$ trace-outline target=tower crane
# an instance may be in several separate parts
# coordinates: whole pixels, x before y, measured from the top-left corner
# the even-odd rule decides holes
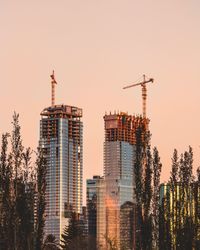
[[[153,84],[154,80],[153,78],[146,79],[146,77],[147,76],[143,75],[143,81],[135,84],[133,84],[123,87],[123,89],[125,89],[137,86],[141,85],[140,86],[142,87],[142,91],[143,107],[143,118],[146,118],[146,105],[147,95],[147,91],[146,84],[150,82],[152,82]]]
[[[55,106],[55,84],[57,84],[56,79],[55,81],[54,69],[51,76],[50,74],[51,80],[52,78],[51,84],[52,88],[51,99],[52,103],[52,107]]]

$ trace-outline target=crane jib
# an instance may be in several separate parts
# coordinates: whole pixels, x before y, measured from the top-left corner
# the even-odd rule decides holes
[[[148,78],[150,79],[146,80],[146,76],[144,74],[143,77],[144,78],[143,81],[135,84],[130,85],[123,87],[123,89],[127,89],[132,87],[139,86],[139,84],[142,88],[142,92],[143,108],[143,117],[146,118],[146,106],[147,92],[146,83],[152,82],[153,84],[154,80],[153,78]]]

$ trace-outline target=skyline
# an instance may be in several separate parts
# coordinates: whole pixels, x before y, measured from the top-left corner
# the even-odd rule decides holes
[[[200,52],[199,46],[200,36],[198,29],[200,22],[198,11],[200,4],[197,0],[189,2],[170,1],[166,3],[157,2],[153,4],[149,1],[132,2],[112,1],[74,1],[63,1],[59,4],[47,1],[30,3],[22,0],[16,3],[12,1],[2,1],[1,5],[0,16],[2,27],[2,38],[0,67],[1,71],[1,87],[0,100],[2,109],[0,133],[11,130],[11,120],[14,110],[20,113],[20,121],[25,146],[30,146],[35,150],[39,140],[39,128],[40,112],[51,104],[51,85],[49,76],[54,68],[58,85],[56,85],[56,104],[65,104],[83,108],[84,140],[84,159],[83,163],[84,175],[83,183],[85,192],[85,180],[92,177],[103,173],[103,142],[104,138],[103,117],[106,112],[123,111],[132,114],[142,113],[141,89],[137,88],[126,91],[122,90],[123,86],[133,83],[144,74],[155,79],[155,83],[148,86],[147,109],[147,115],[150,119],[150,130],[152,134],[152,144],[158,147],[163,165],[162,181],[168,179],[170,168],[170,160],[175,146],[181,154],[190,145],[194,148],[195,168],[200,164],[200,139],[199,126],[200,120],[198,116],[200,91],[199,83],[200,77],[198,73]]]

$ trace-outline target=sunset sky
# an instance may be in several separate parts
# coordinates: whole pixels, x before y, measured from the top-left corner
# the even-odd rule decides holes
[[[50,76],[54,68],[58,84],[56,88],[56,103],[77,106],[83,109],[84,137],[84,185],[86,178],[90,178],[95,174],[103,174],[103,151],[104,129],[103,116],[105,112],[126,111],[130,114],[138,114],[142,112],[141,87],[122,90],[123,86],[133,83],[144,74],[155,79],[154,83],[148,84],[147,116],[151,119],[150,128],[152,135],[152,145],[158,147],[163,165],[162,180],[167,180],[170,172],[170,163],[173,150],[176,147],[180,153],[187,149],[189,144],[193,147],[195,155],[194,167],[200,165],[200,0],[194,0],[150,0],[44,0],[0,0],[0,81],[1,85],[0,98],[1,113],[0,126],[0,133],[11,131],[11,120],[14,110],[20,113],[20,120],[25,145],[35,149],[38,144],[40,111],[51,104],[50,93],[51,89]]]

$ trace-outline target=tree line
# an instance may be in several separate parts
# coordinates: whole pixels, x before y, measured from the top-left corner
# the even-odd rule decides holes
[[[73,212],[68,227],[66,227],[63,233],[63,238],[61,246],[56,240],[54,235],[44,235],[45,217],[45,209],[46,173],[46,160],[41,149],[39,147],[35,153],[30,147],[24,148],[21,133],[21,128],[19,122],[19,114],[14,113],[12,123],[12,132],[2,134],[0,156],[0,250],[48,250],[69,249],[85,249],[80,246],[87,244],[80,226],[79,226],[77,217]],[[32,161],[33,158],[37,160]]]
[[[135,179],[136,211],[136,231],[135,233],[137,250],[171,250],[185,250],[200,249],[200,168],[197,169],[196,176],[193,173],[193,151],[191,147],[182,154],[178,155],[176,148],[173,153],[171,171],[169,180],[164,184],[160,184],[160,180],[162,165],[157,147],[151,148],[151,134],[141,125],[136,129],[135,164],[134,171]],[[56,250],[61,249],[69,250],[73,249],[80,250],[84,250],[88,249],[88,239],[78,215],[72,211],[69,224],[63,231],[61,243],[58,243],[53,235],[44,235],[45,216],[46,162],[42,152],[39,147],[35,153],[29,148],[23,146],[19,121],[19,115],[14,112],[12,124],[12,132],[3,134],[1,139],[0,162],[0,249],[5,250]],[[107,245],[112,249],[117,249],[114,243],[110,240]],[[35,161],[31,160],[36,157]]]
[[[136,231],[136,249],[139,250],[172,250],[185,250],[200,249],[200,168],[197,169],[196,177],[193,173],[193,152],[192,147],[189,146],[188,150],[179,156],[178,151],[174,149],[169,180],[161,185],[160,180],[162,165],[157,147],[151,148],[151,135],[149,131],[147,131],[142,123],[136,130],[136,148],[135,152],[136,156],[135,165],[135,180],[136,188],[135,188],[137,212]]]
[[[5,250],[37,249],[40,250],[42,247],[44,232],[44,217],[45,201],[44,197],[46,184],[45,183],[46,166],[44,158],[40,149],[37,150],[36,155],[36,160],[33,164],[32,159],[33,151],[28,147],[27,149],[23,146],[21,134],[21,128],[19,122],[19,114],[15,113],[14,112],[12,124],[13,128],[11,134],[8,133],[2,134],[0,158],[0,249]]]
[[[185,250],[200,249],[200,168],[197,169],[196,176],[193,173],[193,152],[192,147],[189,146],[188,150],[178,156],[178,152],[175,148],[172,159],[172,163],[171,174],[168,182],[161,188],[166,190],[165,191],[161,201],[160,208],[160,249],[168,249]]]

